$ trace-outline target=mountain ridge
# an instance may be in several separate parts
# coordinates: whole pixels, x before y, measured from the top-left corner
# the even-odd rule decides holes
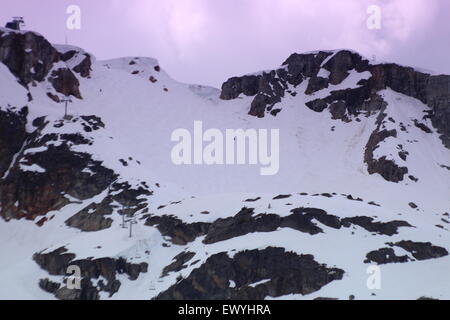
[[[10,276],[1,279],[0,297],[78,299],[119,299],[290,298],[303,299],[326,297],[345,299],[355,294],[357,298],[374,298],[366,285],[365,272],[370,263],[383,267],[386,289],[377,293],[376,298],[423,297],[448,298],[448,287],[443,282],[448,265],[450,153],[449,146],[450,76],[428,74],[395,64],[374,64],[350,50],[293,54],[277,69],[225,80],[221,91],[210,87],[175,82],[153,58],[130,57],[100,61],[79,47],[52,45],[45,38],[32,32],[15,32],[1,28],[0,33],[0,78],[3,93],[0,97],[0,231],[3,246],[0,253],[9,257],[0,263],[0,270]],[[280,174],[262,178],[252,166],[175,166],[170,162],[171,132],[178,128],[189,128],[200,118],[210,128],[280,128]],[[80,266],[83,278],[81,290],[66,289],[69,265]],[[135,217],[131,239],[122,219]],[[416,290],[408,290],[411,275],[421,278]],[[68,97],[72,98],[65,118],[62,102]],[[245,268],[242,261],[261,268]],[[329,243],[335,243],[341,250],[330,248]]]

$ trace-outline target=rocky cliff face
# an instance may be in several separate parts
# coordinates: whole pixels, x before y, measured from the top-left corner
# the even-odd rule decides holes
[[[309,54],[293,54],[285,61],[279,69],[257,75],[252,75],[231,78],[223,84],[221,98],[225,100],[235,99],[241,94],[254,97],[248,114],[259,117],[264,117],[267,111],[275,116],[283,107],[282,99],[287,94],[295,95],[300,94],[311,95],[332,85],[339,85],[350,75],[350,71],[354,70],[359,73],[366,72],[371,73],[369,79],[360,81],[357,88],[334,90],[327,97],[313,100],[306,104],[311,109],[318,112],[328,109],[336,119],[347,120],[362,113],[380,111],[384,103],[376,93],[388,87],[395,91],[417,99],[428,105],[430,109],[430,118],[441,136],[443,143],[449,148],[450,106],[450,76],[442,75],[436,76],[417,71],[415,69],[394,64],[377,64],[371,63],[356,53],[345,50],[336,52],[321,51]],[[302,93],[294,90],[305,81],[307,82],[306,90]]]
[[[47,126],[52,126],[45,118],[39,118],[34,121],[35,130],[29,134],[25,130],[26,108],[18,113],[10,112],[3,113],[2,119],[7,124],[0,131],[0,144],[3,148],[2,166],[3,178],[0,182],[0,216],[7,220],[25,218],[31,220],[38,220],[38,225],[42,225],[49,217],[45,217],[48,212],[58,210],[75,200],[80,201],[90,199],[108,189],[108,193],[100,204],[92,203],[69,219],[66,225],[86,231],[96,231],[111,227],[111,220],[107,216],[112,214],[115,208],[123,214],[131,215],[147,206],[146,200],[141,198],[153,194],[145,184],[135,188],[125,182],[117,183],[118,175],[112,170],[104,166],[102,162],[94,159],[92,155],[86,152],[78,152],[73,149],[84,145],[88,146],[92,144],[92,139],[87,133],[93,131],[100,130],[103,125],[100,118],[93,116],[72,118],[71,123],[79,126],[80,131],[72,134],[44,134],[43,132]],[[52,124],[58,127],[64,126],[64,121]],[[9,143],[13,138],[16,143]],[[86,132],[82,135],[81,128]]]
[[[439,134],[444,145],[450,149],[450,76],[442,75],[432,75],[418,71],[412,68],[393,64],[377,64],[371,63],[356,53],[345,50],[335,52],[322,51],[308,54],[293,54],[285,61],[279,69],[257,75],[252,75],[231,78],[223,84],[221,98],[225,100],[235,99],[241,94],[254,97],[249,108],[249,114],[258,117],[264,117],[268,112],[275,117],[283,108],[284,96],[288,94],[294,96],[301,93],[312,98],[305,103],[307,107],[316,112],[322,112],[326,110],[331,113],[332,119],[348,122],[354,120],[360,121],[359,116],[379,115],[378,127],[373,133],[366,146],[365,159],[370,174],[379,173],[386,181],[397,182],[402,181],[408,172],[407,167],[402,167],[393,160],[384,158],[374,158],[373,152],[384,139],[390,136],[396,136],[395,132],[388,132],[382,129],[384,122],[383,113],[387,104],[379,94],[383,90],[387,88],[419,100],[428,106],[427,114],[424,118],[429,118],[432,124]],[[358,74],[368,73],[369,77],[358,80],[356,87],[348,88],[339,86],[350,77],[352,71]],[[324,97],[314,98],[316,94],[330,88]],[[303,92],[299,92],[299,86],[305,82],[307,83]],[[425,126],[416,119],[416,126]]]
[[[24,218],[37,221],[40,226],[53,217],[45,217],[48,212],[60,209],[73,201],[69,199],[85,200],[94,197],[109,187],[119,195],[109,196],[104,201],[109,202],[118,199],[118,203],[129,205],[128,212],[142,202],[135,199],[140,196],[152,194],[148,189],[142,186],[136,189],[127,184],[112,184],[119,176],[88,153],[75,151],[76,147],[92,145],[93,139],[89,134],[106,127],[100,118],[93,115],[76,117],[69,120],[60,120],[52,123],[44,117],[33,119],[28,118],[28,107],[21,108],[9,107],[2,110],[0,105],[0,192],[0,216],[7,220]],[[42,36],[32,32],[12,32],[7,29],[0,29],[0,62],[4,63],[20,84],[27,88],[37,82],[48,82],[57,93],[82,99],[79,81],[75,74],[85,78],[90,76],[92,57],[80,49],[73,49],[60,52]],[[68,225],[87,231],[99,230],[110,226],[110,221],[102,216],[112,214],[112,210],[100,205],[99,215],[91,215],[86,219],[82,211],[67,221]],[[71,133],[56,133],[51,131],[63,130],[66,126],[78,127]],[[48,91],[48,97],[59,103],[59,96]],[[91,210],[92,203],[86,210]],[[143,208],[138,206],[134,211]]]
[[[0,176],[4,176],[7,171],[10,167],[14,157],[21,149],[28,135],[25,128],[27,120],[28,109],[25,107],[19,111],[11,108],[4,111],[0,110]]]
[[[56,62],[60,61],[60,54],[44,37],[32,32],[10,32],[5,28],[0,31],[0,62],[5,64],[22,85],[26,86],[33,81],[43,81]]]
[[[23,131],[24,121],[22,117],[22,130],[18,126],[14,129],[21,139],[17,139],[17,145],[10,143],[12,137],[8,131],[1,132],[0,141],[4,144],[9,144],[11,151],[8,158],[10,163],[5,162],[9,169],[0,182],[0,200],[2,204],[0,215],[6,219],[19,219],[23,217],[33,220],[37,217],[46,215],[49,211],[58,210],[71,202],[67,196],[81,200],[88,199],[98,194],[110,185],[117,177],[112,170],[104,167],[100,161],[94,161],[91,154],[73,151],[73,147],[92,143],[89,138],[79,133],[73,134],[42,134],[45,128],[52,125],[42,117],[34,121],[35,129],[28,133]],[[17,119],[21,114],[14,114]],[[77,121],[82,122],[82,119],[73,119]]]
[[[430,118],[432,121],[434,126],[441,135],[441,139],[447,148],[450,148],[450,76],[446,75],[441,75],[439,76],[429,76],[428,83],[426,89],[427,99],[426,97],[427,104],[431,107]]]
[[[26,87],[34,82],[42,82],[49,76],[48,80],[57,92],[67,96],[71,95],[77,98],[82,99],[79,89],[79,82],[73,72],[79,73],[83,77],[88,77],[90,74],[92,59],[90,55],[86,53],[82,53],[72,50],[62,53],[60,52],[42,36],[32,32],[12,32],[7,29],[0,29],[0,62],[6,65],[13,75],[18,79],[19,83]],[[85,56],[80,62],[69,68],[73,64],[74,58],[79,55]]]

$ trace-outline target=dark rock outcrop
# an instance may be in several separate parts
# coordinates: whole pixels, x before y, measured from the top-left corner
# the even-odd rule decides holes
[[[418,128],[425,132],[426,133],[432,133],[432,130],[427,126],[423,123],[419,122],[416,118],[414,121],[414,125]]]
[[[40,126],[33,132],[28,134],[26,139],[14,158],[14,163],[10,163],[8,173],[0,182],[0,201],[2,205],[0,209],[0,216],[7,220],[25,218],[32,220],[51,211],[60,209],[70,202],[66,195],[82,200],[88,199],[100,193],[108,187],[117,177],[113,171],[103,166],[101,161],[94,160],[89,153],[76,152],[72,150],[72,145],[91,144],[91,140],[79,134],[49,134],[41,135],[42,130],[49,124],[44,120],[35,123]],[[26,170],[27,166],[37,166],[40,170]],[[25,152],[35,148],[44,148],[37,152]],[[58,141],[58,144],[51,143]],[[5,151],[5,160],[7,155]]]
[[[293,195],[289,194],[281,195],[283,194],[276,196],[272,199],[275,200],[286,199],[291,197]]]
[[[61,53],[61,57],[60,55],[61,60],[72,65],[75,64],[70,60],[75,59],[80,60],[78,56],[84,56],[81,61],[81,62],[76,65],[72,68],[73,71],[79,74],[80,74],[81,77],[85,78],[89,78],[91,74],[92,69],[91,68],[93,59],[91,55],[82,51],[75,49],[64,52],[65,53]]]
[[[92,63],[91,56],[88,54],[84,54],[85,57],[84,58],[80,63],[73,68],[73,71],[80,74],[83,78],[87,78],[90,77],[90,72],[93,70],[91,69]]]
[[[67,62],[75,56],[82,53],[73,50],[63,53],[58,52],[43,36],[33,32],[27,32],[23,33],[12,31],[8,32],[0,31],[0,62],[6,65],[11,72],[18,80],[20,84],[27,88],[30,83],[37,82],[41,82],[47,79],[53,86],[57,92],[67,96],[71,95],[81,100],[82,98],[79,88],[79,82],[70,68],[61,68],[54,70],[55,63],[62,61]],[[72,69],[83,77],[90,77],[92,61],[90,54],[85,54],[84,59]],[[57,102],[57,97],[53,95],[48,96]]]
[[[22,171],[19,167],[14,167],[6,178],[0,182],[0,196],[2,204],[2,216],[7,219],[24,217],[32,219],[53,210],[58,210],[70,202],[64,195],[67,194],[81,200],[86,200],[100,193],[114,180],[115,176],[113,171],[102,166],[101,162],[92,160],[91,156],[86,153],[78,153],[71,151],[67,144],[56,147],[51,146],[45,151],[37,154],[27,155],[27,160],[43,168],[45,172]],[[82,171],[88,167],[93,174]]]
[[[328,214],[326,211],[314,208],[299,208],[291,210],[292,214],[285,217],[281,217],[275,214],[254,214],[254,209],[243,208],[235,216],[223,219],[218,219],[209,226],[206,236],[203,242],[206,244],[211,244],[251,233],[260,232],[271,232],[275,231],[279,228],[289,228],[312,235],[324,232],[313,220],[316,220],[325,225],[332,228],[339,229],[342,225],[340,219],[336,216]]]
[[[376,263],[380,265],[382,264],[393,263],[405,263],[411,260],[410,259],[407,255],[399,256],[397,256],[392,248],[380,248],[382,249],[375,250],[368,253],[367,252],[365,263],[375,262]]]
[[[302,54],[304,55],[295,54],[291,55],[279,69],[257,75],[249,75],[241,77],[235,77],[231,78],[224,83],[222,87],[221,99],[228,100],[235,99],[241,94],[248,96],[255,96],[251,104],[249,114],[258,117],[264,117],[266,111],[270,112],[275,104],[279,103],[286,93],[290,84],[295,87],[303,82],[304,78],[311,77],[319,71],[321,63],[332,53],[325,52],[321,52],[317,54]],[[316,86],[324,86],[325,84],[319,79],[314,79],[317,83]]]
[[[196,254],[193,252],[183,252],[174,257],[174,262],[164,268],[162,273],[162,277],[166,276],[171,272],[177,272],[187,267],[185,264],[191,260]]]
[[[319,71],[321,66],[325,59],[332,55],[332,52],[319,51],[321,52],[313,53],[299,54],[295,53],[290,55],[282,64],[287,72],[285,75],[286,79],[289,83],[295,87],[302,83],[305,78],[310,78],[316,75]]]
[[[406,67],[391,63],[386,64],[372,65],[369,71],[373,74],[370,80],[370,86],[375,90],[379,90],[387,88],[390,88],[395,91],[417,99],[425,103],[427,102],[426,95],[429,75],[415,70],[410,67]]]
[[[109,188],[108,195],[99,203],[92,203],[82,210],[64,222],[69,226],[76,228],[86,232],[90,232],[97,231],[109,228],[113,221],[114,220],[106,216],[112,215],[115,209],[122,215],[130,217],[139,211],[145,209],[148,205],[146,198],[154,193],[143,185],[133,188],[127,183],[123,183],[113,183]]]
[[[53,86],[56,91],[66,96],[70,96],[71,95],[79,99],[82,99],[81,92],[80,94],[79,87],[80,83],[71,70],[67,68],[59,68],[61,69],[54,70],[48,80]]]
[[[349,76],[349,71],[354,70],[358,72],[362,72],[368,70],[368,61],[362,58],[359,54],[346,50],[341,50],[335,54],[323,65],[324,69],[330,71],[329,83],[333,85],[338,85]]]
[[[221,98],[225,100],[231,100],[237,98],[241,93],[248,96],[253,96],[257,94],[259,90],[259,76],[248,75],[250,76],[236,77],[231,78],[223,84],[222,89]]]
[[[390,246],[396,246],[401,248],[411,253],[414,258],[418,260],[424,260],[438,258],[448,255],[448,251],[444,248],[437,246],[432,245],[430,242],[415,242],[408,240],[410,241],[402,241],[394,243],[389,243]]]
[[[15,154],[19,153],[28,135],[26,129],[28,109],[23,107],[20,111],[13,109],[0,110],[0,179],[4,175],[10,166]]]
[[[381,130],[380,131],[378,127],[371,135],[365,149],[364,160],[367,165],[367,169],[369,174],[373,174],[377,173],[381,175],[385,180],[396,183],[402,181],[404,177],[408,172],[408,167],[401,167],[395,163],[395,161],[388,159],[384,156],[377,158],[374,157],[374,152],[384,140],[390,137],[397,137],[397,132],[395,129],[391,130]]]
[[[68,253],[64,246],[49,253],[37,253],[33,255],[33,260],[43,269],[47,271],[50,275],[61,276],[68,276],[67,271],[69,266],[79,266],[81,273],[81,289],[69,289],[62,283],[51,282],[43,278],[39,284],[42,289],[53,294],[58,298],[64,300],[97,300],[101,291],[105,292],[112,296],[119,290],[121,284],[117,277],[118,274],[126,274],[130,280],[135,280],[139,277],[140,273],[146,273],[148,268],[147,263],[133,264],[128,262],[122,258],[115,259],[111,258],[87,259],[75,260],[76,255],[72,253]],[[95,286],[92,280],[97,280],[101,277],[106,280],[106,284],[103,280],[99,280]]]
[[[254,209],[242,208],[235,216],[223,219],[219,219],[209,225],[206,236],[203,242],[206,244],[210,244],[226,240],[255,232],[271,232],[276,230],[280,225],[282,220],[278,215],[272,214],[262,214],[254,216]]]
[[[398,233],[398,227],[413,227],[409,223],[405,221],[397,220],[386,222],[374,222],[374,218],[362,216],[352,217],[342,219],[342,225],[346,227],[350,227],[350,225],[357,225],[361,227],[370,232],[378,233],[378,234],[391,236]]]
[[[109,198],[105,198],[100,204],[92,203],[82,210],[64,222],[69,226],[87,232],[99,231],[108,228],[112,225],[113,219],[103,217],[106,215],[110,215],[113,213],[112,200]]]
[[[50,280],[47,278],[43,279],[40,279],[39,283],[39,287],[43,290],[49,293],[54,294],[56,293],[59,288],[60,290],[61,285],[60,283],[54,282]]]
[[[198,237],[205,236],[203,243],[207,244],[211,244],[256,232],[273,232],[280,228],[290,228],[307,234],[314,235],[324,232],[322,228],[314,221],[316,221],[330,228],[339,229],[343,227],[348,228],[352,226],[359,226],[370,232],[391,236],[397,233],[399,227],[411,227],[410,224],[404,221],[392,221],[386,222],[374,221],[374,218],[361,216],[344,218],[342,219],[323,210],[315,208],[298,208],[291,210],[292,214],[284,217],[274,214],[255,214],[254,209],[243,207],[236,215],[226,218],[221,218],[211,223],[199,222],[188,224],[177,218],[169,216],[153,216],[147,219],[145,224],[151,226],[155,226],[163,236],[170,236],[173,244],[184,245],[193,241]]]
[[[179,245],[184,245],[195,240],[198,236],[205,235],[209,226],[209,223],[198,222],[190,224],[185,223],[181,220],[177,218],[170,216],[164,216],[160,217],[156,216],[152,216],[146,220],[145,225],[150,226],[155,226],[163,236],[167,236],[171,238],[172,243]]]
[[[241,94],[255,97],[251,103],[249,114],[259,117],[264,117],[266,111],[271,111],[275,104],[281,104],[286,92],[294,96],[299,92],[289,90],[288,85],[296,87],[304,81],[309,81],[305,93],[309,95],[330,86],[339,84],[348,77],[350,71],[363,72],[370,72],[371,78],[359,81],[358,87],[331,91],[327,97],[313,100],[305,105],[316,112],[321,112],[329,108],[334,119],[349,121],[351,117],[363,113],[369,115],[375,111],[382,110],[386,103],[377,93],[387,88],[414,98],[428,105],[430,109],[428,117],[439,134],[445,146],[450,148],[450,75],[432,75],[407,67],[392,63],[372,64],[358,54],[347,50],[342,50],[337,52],[325,51],[306,54],[292,54],[283,64],[281,68],[256,75],[249,75],[231,78],[223,84],[221,98],[225,100],[235,99]],[[329,75],[319,74],[320,69],[328,71]],[[282,109],[278,108],[277,113]]]
[[[249,114],[259,117],[264,117],[266,111],[271,111],[274,105],[281,102],[286,93],[297,94],[287,89],[289,85],[296,87],[306,80],[308,81],[307,88],[305,94],[309,95],[315,92],[328,87],[330,84],[335,85],[339,84],[349,75],[349,71],[354,69],[358,72],[368,71],[369,62],[357,54],[347,50],[343,50],[336,53],[329,51],[321,51],[316,53],[304,54],[292,54],[282,65],[279,69],[263,73],[259,75],[249,75],[241,77],[232,77],[223,84],[222,89],[221,98],[225,100],[235,99],[241,94],[254,97],[250,107]],[[329,101],[319,99],[306,104],[312,109],[319,112],[323,111],[331,102],[341,100],[341,97],[346,96],[344,92],[337,92],[333,97],[328,98]],[[348,94],[351,95],[344,100],[350,105],[352,99],[362,104],[371,96],[370,90],[356,88],[355,90],[349,90]],[[328,78],[318,75],[321,68],[329,72]],[[349,108],[357,109],[352,104]]]
[[[261,300],[267,297],[277,297],[289,294],[309,294],[316,291],[333,281],[342,279],[344,271],[337,268],[330,268],[315,261],[313,255],[301,255],[291,252],[287,252],[282,248],[269,247],[263,250],[253,250],[237,252],[232,259],[225,252],[213,255],[200,267],[192,271],[188,277],[175,284],[166,291],[158,295],[156,299],[165,300],[223,300],[227,299],[238,300]],[[232,280],[236,286],[230,285]]]
[[[6,32],[0,31],[0,62],[6,65],[13,75],[16,76],[19,82],[26,87],[32,81],[37,81],[39,82],[44,80],[55,63],[59,61],[60,57],[60,53],[42,36],[32,32],[18,33],[20,32]]]
[[[450,76],[446,75],[430,76],[426,90],[427,94],[427,103],[432,110],[430,117],[434,127],[437,129],[445,146],[450,149]]]
[[[402,263],[410,261],[415,259],[418,260],[424,260],[440,258],[448,255],[448,251],[444,248],[437,246],[432,245],[430,242],[414,242],[409,240],[403,241],[405,240],[394,243],[385,243],[391,247],[389,248],[383,248],[369,252],[366,256],[366,263],[374,262],[378,264],[397,263]],[[412,255],[414,259],[413,259],[406,255],[401,256],[397,256],[392,248],[393,247],[398,247],[404,249]]]

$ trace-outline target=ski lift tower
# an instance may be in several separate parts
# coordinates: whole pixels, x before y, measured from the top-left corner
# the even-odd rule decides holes
[[[16,30],[20,30],[21,26],[25,26],[24,19],[23,17],[17,17],[19,16],[11,18],[13,19],[12,21],[7,23],[5,27],[11,29]]]
[[[64,119],[66,120],[70,120],[70,117],[67,112],[68,110],[68,103],[72,103],[72,101],[69,97],[65,97],[60,100],[61,103],[65,103],[65,110]]]
[[[129,217],[131,218],[125,220],[125,223],[129,223],[129,238],[132,238],[132,228],[133,224],[137,224],[139,222],[137,222],[135,217],[133,216]]]

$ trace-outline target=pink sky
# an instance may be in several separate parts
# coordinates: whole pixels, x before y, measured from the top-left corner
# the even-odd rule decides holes
[[[11,16],[22,15],[27,20],[25,29],[40,32],[54,43],[63,43],[66,35],[70,43],[82,47],[100,59],[113,58],[123,56],[150,56],[158,59],[163,67],[177,80],[218,86],[229,77],[277,67],[292,53],[323,49],[349,48],[358,51],[369,58],[376,54],[377,60],[392,61],[450,74],[449,54],[450,50],[450,1],[446,0],[210,0],[42,0],[16,0],[1,4],[0,19],[3,25]],[[68,30],[66,26],[66,10],[69,5],[78,5],[81,9],[81,30]],[[382,15],[380,30],[369,30],[366,25],[368,15],[366,11],[369,5],[379,5]]]

